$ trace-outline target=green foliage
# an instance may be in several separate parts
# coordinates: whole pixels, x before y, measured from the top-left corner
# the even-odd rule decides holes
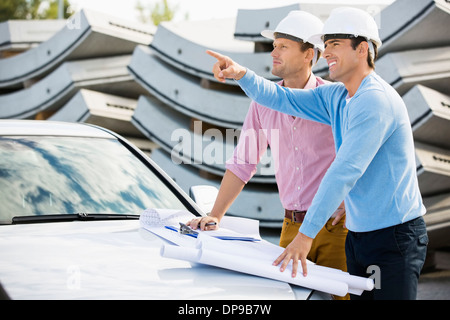
[[[136,10],[138,10],[140,15],[140,20],[145,23],[152,22],[155,26],[159,25],[163,21],[169,21],[173,19],[178,9],[178,6],[170,6],[167,0],[160,0],[162,1],[151,4],[146,8],[139,0],[136,4]]]
[[[0,22],[16,19],[58,19],[58,8],[59,0],[0,0]],[[69,0],[64,0],[64,18],[68,18],[71,14],[67,10],[70,6]]]

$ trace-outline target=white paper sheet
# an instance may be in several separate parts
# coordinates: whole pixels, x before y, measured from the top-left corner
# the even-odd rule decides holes
[[[220,222],[218,230],[205,231],[197,230],[198,234],[206,234],[211,237],[225,238],[229,239],[246,240],[261,240],[259,233],[259,225],[258,221],[250,219],[224,216]],[[180,226],[179,222],[185,223],[190,220],[197,217],[185,210],[161,209],[150,208],[145,210],[140,217],[140,221],[141,227],[148,229],[152,229],[164,227],[173,227],[173,229],[178,230]]]
[[[160,209],[152,209],[144,212],[141,216],[141,227],[177,245],[164,245],[161,249],[161,255],[165,257],[206,264],[245,273],[282,281],[329,293],[334,295],[343,296],[348,293],[360,294],[365,290],[371,291],[374,286],[373,279],[353,276],[341,270],[320,266],[308,261],[308,275],[303,277],[300,263],[297,277],[292,278],[292,261],[284,272],[280,272],[279,266],[272,266],[273,262],[285,249],[260,238],[258,221],[244,218],[226,217],[222,219],[219,231],[211,231],[199,232],[197,239],[165,228],[168,225],[179,226],[179,222],[186,222],[195,216],[186,211],[179,211]],[[251,236],[262,240],[259,241],[238,241],[220,240],[213,236],[222,233],[230,232],[236,235],[245,236]]]

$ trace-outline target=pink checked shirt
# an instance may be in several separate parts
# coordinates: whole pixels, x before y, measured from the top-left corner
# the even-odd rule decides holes
[[[269,145],[271,150],[276,179],[281,202],[285,209],[294,210],[304,210],[308,209],[326,171],[333,161],[335,156],[335,150],[331,127],[320,123],[299,118],[266,108],[252,101],[247,115],[243,125],[241,136],[232,156],[226,163],[226,168],[231,171],[243,181],[247,183],[255,173],[257,164]],[[311,74],[310,78],[304,89],[314,88],[325,83],[324,80]]]

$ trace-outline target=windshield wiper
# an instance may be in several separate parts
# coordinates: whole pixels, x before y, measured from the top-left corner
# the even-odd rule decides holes
[[[12,218],[11,224],[18,224],[39,223],[58,222],[81,221],[90,221],[113,220],[138,220],[140,215],[130,214],[116,214],[88,213],[75,213],[73,214],[61,214],[43,215],[21,216],[17,216]]]

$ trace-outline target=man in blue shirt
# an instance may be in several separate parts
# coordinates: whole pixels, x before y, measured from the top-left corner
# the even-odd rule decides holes
[[[365,11],[353,8],[339,8],[332,11],[319,38],[324,41],[325,49],[323,57],[327,60],[331,79],[339,82],[307,90],[283,88],[258,76],[226,57],[213,52],[207,52],[218,59],[213,69],[217,80],[223,81],[227,78],[234,78],[249,97],[264,106],[299,117],[331,125],[336,146],[336,157],[322,181],[297,236],[279,257],[274,261],[274,265],[281,265],[280,270],[284,271],[288,263],[293,259],[292,276],[297,275],[298,259],[302,262],[303,276],[307,274],[306,257],[310,249],[312,240],[344,198],[347,214],[346,225],[349,230],[346,243],[347,266],[350,274],[364,276],[375,270],[375,290],[363,293],[362,298],[373,299],[416,299],[418,277],[425,260],[427,241],[426,227],[422,216],[425,212],[417,181],[414,146],[411,128],[405,105],[398,93],[374,72],[374,61],[381,43],[378,34],[378,28],[373,18]],[[360,298],[352,295],[352,299]]]

